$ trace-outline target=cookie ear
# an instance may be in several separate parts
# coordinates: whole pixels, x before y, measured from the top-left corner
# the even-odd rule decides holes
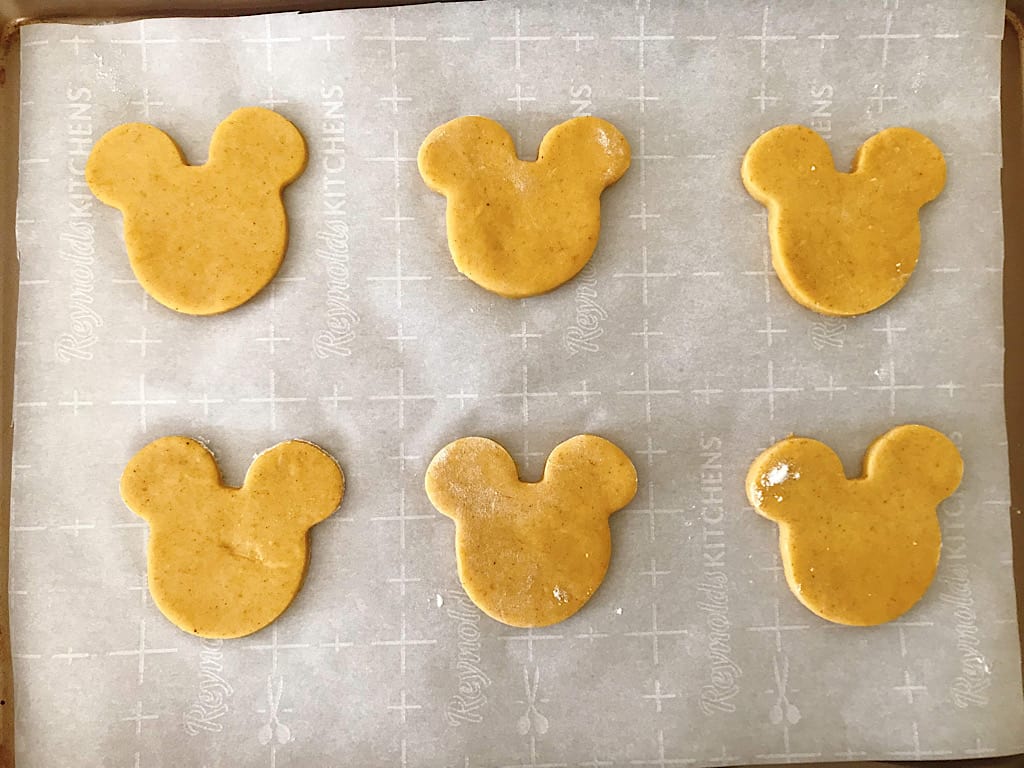
[[[545,465],[544,482],[557,483],[576,490],[579,494],[610,515],[628,505],[637,492],[637,476],[635,468],[628,456],[617,446],[609,441],[593,435],[579,435],[559,444],[550,454]]]
[[[542,141],[538,153],[538,161],[560,168],[566,168],[596,182],[602,189],[616,182],[629,168],[631,160],[631,148],[625,136],[611,123],[602,119],[588,116],[570,119],[549,130]]]
[[[435,508],[443,514],[456,520],[471,515],[490,510],[497,499],[505,495],[505,489],[511,485],[519,482],[517,467],[511,456],[500,444],[482,437],[465,437],[457,440],[442,448],[431,461],[426,473],[425,487],[428,497]]]
[[[841,460],[830,447],[823,443],[809,438],[793,437],[779,442],[767,449],[752,464],[746,477],[746,493],[751,506],[762,516],[779,523],[797,523],[802,510],[810,511],[822,503],[827,494],[820,493],[823,487],[834,486],[837,480],[846,479]]]
[[[447,194],[462,187],[483,169],[507,162],[510,157],[515,158],[514,143],[506,130],[497,122],[481,116],[463,116],[447,122],[430,132],[420,147],[417,158],[420,175],[429,188],[441,194]]]
[[[813,130],[801,125],[784,125],[769,130],[754,141],[745,154],[742,165],[742,180],[749,194],[764,205],[779,204],[801,186],[822,175],[836,173],[831,153],[825,140]]]
[[[223,166],[233,166],[248,169],[257,169],[280,186],[284,186],[298,177],[305,168],[307,155],[305,142],[299,130],[289,121],[274,111],[259,107],[238,108],[218,125],[211,140],[209,155],[210,161]]]
[[[929,138],[911,128],[896,127],[883,130],[870,138],[858,150],[854,163],[855,172],[865,173],[878,178],[881,192],[899,199],[907,199],[920,206],[934,199],[944,187],[946,176],[946,165],[942,152]]]
[[[179,149],[168,135],[152,125],[141,123],[129,123],[115,127],[102,136],[92,149],[85,168],[85,179],[94,195],[107,205],[118,208],[124,208],[126,202],[135,197],[139,189],[146,189],[163,174],[184,164],[184,160]]]
[[[248,469],[243,488],[252,493],[272,494],[286,511],[285,515],[308,528],[330,516],[340,505],[344,491],[344,476],[339,466],[331,456],[313,444],[299,440],[292,440],[278,444],[258,455]]]
[[[187,499],[198,491],[206,491],[221,484],[219,469],[212,454],[201,443],[188,437],[170,436],[153,441],[135,454],[123,471],[120,482],[120,493],[125,503],[133,512],[147,520],[172,511],[183,499]]]
[[[961,455],[950,439],[934,429],[915,424],[896,427],[878,438],[869,448],[865,455],[864,472],[867,477],[891,482],[898,487],[915,490],[937,504],[954,493],[962,478],[963,464]]]

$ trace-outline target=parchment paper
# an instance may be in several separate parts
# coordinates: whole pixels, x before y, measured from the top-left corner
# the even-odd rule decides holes
[[[987,755],[1024,749],[1024,718],[1011,571],[1002,379],[999,75],[1002,3],[640,3],[476,4],[212,20],[158,20],[103,27],[31,26],[22,31],[24,88],[19,229],[21,276],[11,580],[19,765],[196,766],[613,766]],[[145,526],[118,499],[121,468],[149,440],[178,432],[207,439],[230,482],[239,483],[253,454],[292,436],[312,440],[340,459],[349,483],[341,511],[313,531],[307,583],[289,610],[265,632],[232,642],[203,642],[176,629],[154,607],[145,590]],[[147,300],[126,263],[119,213],[91,199],[82,177],[88,149],[107,129],[126,121],[149,121],[169,132],[197,164],[217,123],[236,106],[273,106],[299,125],[310,145],[309,169],[285,194],[293,234],[282,272],[256,300],[221,317],[186,318]],[[776,527],[746,507],[742,477],[757,452],[793,431],[828,441],[855,475],[867,443],[894,425],[919,420],[955,437],[968,467],[960,491],[940,507],[945,544],[938,578],[922,602],[897,623],[871,629],[838,628],[816,618],[791,596],[780,573]],[[551,447],[583,431],[608,436],[634,457],[641,477],[638,498],[611,520],[615,552],[605,584],[576,618],[542,631],[515,631],[485,618],[462,596],[455,572],[452,523],[432,510],[421,488],[426,463],[449,439],[478,433],[504,442],[535,480]],[[950,163],[946,191],[923,212],[922,261],[905,291],[887,307],[860,319],[825,320],[792,302],[769,269],[764,211],[740,186],[739,159],[759,132],[790,121],[822,131],[844,168],[861,142],[886,125],[911,125],[936,140]],[[561,290],[523,302],[499,299],[457,276],[445,246],[444,201],[421,184],[413,159],[423,136],[443,120],[478,112],[506,124],[528,158],[548,128],[574,114],[601,114],[632,141],[633,167],[603,198],[601,243],[589,267]]]

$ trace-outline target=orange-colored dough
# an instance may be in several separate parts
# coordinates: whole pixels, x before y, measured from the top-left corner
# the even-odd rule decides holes
[[[456,522],[456,550],[459,577],[468,595],[481,610],[499,622],[518,627],[541,627],[560,622],[577,612],[600,586],[612,555],[608,517],[629,503],[637,491],[637,472],[628,457],[611,442],[592,435],[581,435],[561,443],[549,455],[541,482],[520,482],[515,462],[501,445],[481,437],[466,437],[449,444],[433,458],[426,475],[426,491],[435,508]]]
[[[869,138],[856,153],[850,173],[837,172],[827,143],[817,132],[800,125],[784,125],[766,132],[751,145],[742,163],[742,178],[748,192],[769,209],[769,232],[773,266],[787,292],[802,305],[825,315],[850,316],[869,312],[888,302],[904,287],[916,265],[920,248],[919,208],[939,195],[945,183],[946,167],[942,152],[927,137],[909,128],[888,128]]]
[[[287,221],[281,190],[300,175],[306,164],[306,144],[295,126],[273,111],[254,107],[237,109],[218,126],[211,139],[208,162],[200,166],[186,165],[179,149],[168,135],[147,123],[122,124],[106,133],[93,147],[84,174],[93,193],[106,204],[121,210],[124,218],[124,238],[131,266],[142,287],[158,302],[178,312],[204,316],[226,311],[245,303],[269,283],[280,267],[287,245]]]
[[[232,638],[251,634],[271,623],[284,611],[301,587],[308,560],[307,529],[331,515],[341,502],[344,490],[344,476],[335,461],[318,447],[299,440],[283,442],[258,455],[250,466],[241,489],[223,486],[214,456],[199,442],[188,437],[174,436],[158,439],[140,450],[130,461],[121,478],[120,492],[127,506],[150,524],[147,556],[149,589],[157,606],[172,623],[191,633],[210,638]]]
[[[468,116],[455,119],[431,131],[419,149],[418,164],[423,181],[433,190],[447,196],[447,233],[449,248],[458,270],[483,288],[506,297],[527,297],[550,291],[572,278],[587,264],[597,246],[600,228],[600,194],[624,174],[630,163],[630,147],[622,133],[607,121],[594,117],[573,118],[552,128],[542,140],[535,163],[518,159],[512,139],[499,123],[484,117]]]
[[[954,444],[940,432],[915,424],[894,428],[877,439],[865,452],[862,478],[847,480],[840,460],[829,446],[810,438],[793,437],[775,444],[754,460],[746,479],[747,496],[756,511],[779,524],[781,555],[788,584],[796,597],[811,611],[832,622],[857,626],[875,625],[890,621],[908,611],[924,594],[933,579],[942,546],[936,506],[955,491],[961,481],[963,462]]]

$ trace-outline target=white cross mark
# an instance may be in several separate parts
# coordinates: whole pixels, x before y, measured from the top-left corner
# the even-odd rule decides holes
[[[123,343],[132,344],[139,344],[140,358],[146,358],[147,346],[150,344],[159,344],[163,342],[161,340],[148,338],[147,328],[142,327],[139,338],[135,339],[125,339]]]
[[[683,629],[659,629],[658,625],[657,610],[657,604],[652,602],[651,611],[651,629],[626,633],[626,636],[631,637],[651,638],[653,662],[656,667],[660,663],[659,650],[659,638],[677,636],[684,636],[689,633]]]
[[[512,42],[514,45],[515,63],[514,68],[517,73],[521,68],[521,49],[524,42],[530,43],[541,42],[550,40],[550,36],[523,36],[521,33],[521,13],[518,7],[514,9],[514,35],[510,36],[493,36],[489,39],[494,42]]]
[[[266,68],[268,72],[272,72],[273,68],[272,53],[274,44],[280,43],[301,42],[301,38],[297,37],[274,37],[272,33],[270,15],[264,16],[264,36],[261,38],[249,38],[243,39],[243,43],[250,44],[259,44],[265,46]]]
[[[78,517],[76,517],[73,524],[70,524],[58,526],[58,530],[68,530],[72,531],[75,538],[78,538],[80,530],[91,530],[96,528],[95,523],[82,523]]]
[[[527,323],[522,320],[521,327],[521,332],[509,335],[510,338],[520,339],[521,343],[521,350],[526,351],[528,347],[528,339],[542,338],[543,334],[537,333],[527,333]]]
[[[160,716],[156,714],[142,714],[142,704],[141,700],[136,702],[136,707],[132,715],[121,718],[122,722],[135,722],[135,728],[136,736],[141,736],[142,722],[149,720],[156,720]]]
[[[739,36],[737,39],[747,41],[758,41],[760,45],[760,56],[761,70],[764,71],[766,67],[768,44],[796,39],[796,35],[768,35],[768,25],[769,9],[767,5],[763,8],[761,32],[761,35],[753,35]]]
[[[836,34],[830,34],[820,33],[820,34],[808,36],[808,39],[820,41],[820,48],[823,52],[826,42],[837,40],[840,36]]]
[[[154,44],[175,44],[179,42],[177,39],[170,38],[166,39],[155,39],[146,37],[145,24],[145,20],[138,21],[139,38],[133,39],[111,40],[112,43],[120,45],[138,45],[140,49],[141,59],[141,66],[142,72],[148,72],[148,46]]]
[[[847,391],[849,387],[843,386],[836,386],[834,382],[834,376],[829,373],[828,382],[828,386],[818,387],[813,388],[817,392],[828,392],[829,401],[832,402],[834,398],[834,394],[837,392]]]
[[[646,134],[645,129],[641,126],[640,133],[640,152],[632,156],[633,160],[637,160],[640,162],[641,174],[641,184],[646,185],[647,163],[651,161],[675,159],[673,155],[659,154],[649,154],[646,149]]]
[[[957,384],[951,381],[944,384],[935,385],[935,389],[946,390],[951,400],[953,398],[955,390],[962,390],[966,388],[965,385]]]
[[[339,388],[337,383],[335,383],[332,388],[332,395],[328,396],[322,396],[319,398],[321,402],[329,402],[333,404],[336,413],[341,402],[348,402],[353,400],[353,397],[349,396],[343,396],[339,395]]]
[[[636,451],[637,456],[638,455],[646,456],[648,468],[652,466],[654,457],[656,456],[667,455],[667,449],[655,449],[652,436],[648,433],[646,440],[647,449]]]
[[[888,753],[892,756],[897,757],[909,757],[915,760],[919,760],[930,757],[939,757],[953,754],[948,750],[924,750],[921,746],[918,724],[915,720],[912,724],[913,744],[913,750],[895,750]]]
[[[387,162],[393,164],[394,182],[395,191],[400,188],[400,164],[404,162],[416,162],[416,157],[402,156],[399,155],[399,146],[398,129],[394,128],[392,132],[393,140],[392,145],[393,151],[391,156],[370,157],[365,159],[372,162]]]
[[[263,404],[269,404],[270,422],[270,429],[277,429],[277,405],[282,404],[298,403],[307,401],[307,397],[281,397],[276,394],[276,372],[272,369],[269,373],[269,396],[261,397],[240,398],[240,402],[244,403]]]
[[[765,328],[759,329],[757,331],[758,333],[766,335],[767,344],[768,348],[773,346],[773,336],[777,334],[784,334],[788,331],[784,329],[779,329],[773,328],[772,320],[771,316],[766,316],[766,324]]]
[[[899,686],[893,686],[893,690],[901,692],[906,696],[908,704],[914,704],[914,692],[927,691],[927,686],[921,685],[912,685],[910,673],[908,670],[904,670],[904,684]]]
[[[888,382],[885,384],[864,386],[863,389],[874,391],[886,391],[889,393],[890,405],[890,415],[895,415],[896,411],[896,398],[899,391],[922,390],[924,385],[897,384],[894,359],[890,359],[890,363],[887,369],[883,369],[882,374],[888,376]]]
[[[268,345],[270,355],[274,355],[276,350],[276,342],[288,342],[292,339],[288,337],[282,337],[275,334],[275,326],[272,321],[269,325],[269,330],[267,336],[256,337],[253,341],[260,342],[266,342]]]
[[[636,515],[645,515],[648,519],[649,542],[654,542],[655,538],[655,518],[659,515],[675,515],[685,510],[678,509],[657,508],[655,504],[655,486],[653,480],[647,482],[647,504],[645,508],[629,508],[625,512]]]
[[[637,101],[642,114],[646,112],[646,103],[649,101],[660,101],[660,96],[648,96],[646,93],[645,83],[641,82],[639,88],[639,93],[635,96],[627,96],[626,99],[630,101]]]
[[[329,33],[324,33],[326,34],[313,36],[311,39],[315,42],[323,41],[326,45],[326,51],[330,54],[332,51],[332,43],[335,41],[340,41],[345,40],[345,36],[340,35],[336,35]]]
[[[390,103],[394,114],[398,114],[399,102],[411,102],[413,97],[404,96],[400,96],[398,90],[396,82],[392,82],[392,92],[391,96],[379,97],[379,101]]]
[[[724,389],[710,387],[710,382],[706,379],[704,388],[690,390],[692,394],[699,397],[702,396],[704,400],[704,405],[710,405],[711,400],[710,399],[711,395],[719,395],[724,393]]]
[[[389,43],[391,68],[394,72],[397,70],[397,44],[400,42],[424,42],[427,37],[419,36],[398,36],[396,30],[396,19],[393,15],[390,19],[390,35],[382,36],[364,36],[364,40],[373,41],[381,41]]]
[[[769,406],[769,416],[770,420],[774,420],[776,395],[781,394],[790,394],[803,391],[803,387],[779,387],[775,385],[774,366],[773,360],[768,362],[768,377],[767,386],[761,387],[744,388],[740,390],[742,393],[761,394],[766,394]]]
[[[246,650],[263,651],[271,651],[271,677],[277,674],[279,656],[279,652],[283,650],[288,650],[305,649],[310,647],[310,643],[279,643],[278,638],[278,631],[276,625],[272,629],[271,643],[253,644],[243,646]]]
[[[423,580],[419,578],[411,578],[406,576],[406,567],[404,562],[400,562],[400,573],[399,577],[392,577],[387,579],[387,583],[392,584],[399,584],[401,597],[405,597],[407,589],[407,584],[418,583]]]
[[[584,407],[588,406],[590,397],[602,394],[601,392],[588,389],[587,380],[581,380],[581,385],[579,390],[569,392],[568,394],[573,397],[578,397],[582,399]]]
[[[398,368],[398,389],[397,394],[389,395],[376,395],[369,398],[372,401],[393,401],[397,402],[398,414],[398,426],[400,430],[404,429],[405,419],[405,403],[407,402],[432,400],[436,399],[431,395],[410,395],[405,393],[404,369]]]
[[[581,46],[580,43],[584,41],[592,41],[596,39],[593,35],[586,35],[588,36],[581,35],[578,31],[572,35],[568,36],[562,36],[562,40],[574,42],[575,52],[580,54],[581,50]]]
[[[766,243],[762,248],[762,264],[763,266],[761,270],[747,270],[742,272],[743,275],[755,276],[759,276],[763,278],[765,298],[765,303],[770,305],[771,297],[771,277],[775,274],[770,264],[770,258],[768,245]]]
[[[73,652],[73,649],[69,646],[66,652],[54,654],[50,657],[53,659],[66,660],[68,665],[69,667],[74,660],[88,658],[92,656],[92,654],[80,652]]]
[[[656,768],[667,768],[670,766],[689,765],[697,761],[695,759],[683,758],[672,758],[666,756],[664,740],[664,729],[658,729],[658,753],[656,758],[643,760],[631,760],[629,765],[635,765],[656,766]]]
[[[562,639],[563,635],[549,634],[535,634],[533,628],[528,628],[524,634],[506,635],[501,635],[500,638],[508,642],[521,641],[526,643],[528,659],[529,663],[534,661],[534,642],[557,641]]]
[[[893,34],[891,31],[894,15],[891,11],[886,15],[885,32],[880,34],[866,34],[858,35],[858,39],[879,39],[883,41],[882,54],[882,67],[885,68],[887,64],[889,47],[890,41],[895,40],[916,39],[921,36],[918,34]]]
[[[387,705],[389,710],[400,710],[401,721],[403,724],[407,722],[407,711],[422,709],[422,705],[407,704],[407,691],[403,688],[400,692],[400,705]]]
[[[515,95],[506,99],[508,101],[515,103],[515,109],[517,114],[522,112],[523,103],[528,102],[532,102],[537,100],[535,96],[527,96],[523,95],[523,91],[522,84],[516,82],[515,87]],[[519,143],[521,143],[521,131],[517,133]]]
[[[671,570],[657,570],[656,561],[653,557],[650,560],[650,570],[641,571],[638,575],[645,576],[649,576],[651,580],[651,585],[652,589],[656,589],[658,576],[671,574]]]
[[[642,303],[644,307],[648,306],[649,300],[649,280],[658,279],[674,278],[679,276],[679,272],[653,272],[649,271],[648,259],[648,253],[646,245],[641,245],[641,266],[639,272],[619,273],[614,273],[612,277],[619,278],[632,278],[641,280],[641,287]],[[642,210],[646,215],[646,208]]]
[[[142,107],[144,117],[147,121],[151,119],[151,107],[158,106],[163,106],[166,104],[162,101],[150,101],[149,88],[142,88],[142,99],[135,101],[131,101],[128,103],[132,106],[138,106]]]
[[[885,94],[885,86],[882,84],[875,84],[873,88],[873,95],[867,98],[869,101],[876,102],[875,110],[877,114],[883,114],[886,101],[898,101],[896,96]]]
[[[645,317],[642,322],[643,324],[643,330],[641,331],[633,332],[629,335],[642,337],[644,350],[649,350],[649,338],[653,336],[663,336],[665,333],[658,331],[649,331],[649,320]]]
[[[508,393],[499,393],[494,397],[503,398],[513,398],[520,399],[522,420],[524,426],[528,425],[529,421],[529,406],[530,398],[553,397],[557,396],[558,392],[533,392],[529,391],[528,378],[528,366],[524,364],[521,368],[521,380],[522,386],[520,391]]]
[[[65,407],[71,407],[74,416],[77,416],[80,407],[88,407],[93,405],[92,401],[81,400],[77,389],[73,389],[72,394],[72,399],[67,401],[58,401],[58,406]]]
[[[779,101],[779,97],[768,95],[766,88],[766,84],[763,80],[758,94],[750,99],[758,102],[760,111],[763,114],[766,110],[767,106],[770,102],[773,106],[775,102]]]
[[[892,347],[894,343],[895,334],[908,330],[905,327],[893,325],[891,315],[887,313],[884,326],[872,328],[873,331],[886,334],[886,342],[889,347]]]
[[[407,648],[416,646],[435,645],[437,640],[431,639],[408,639],[407,632],[406,616],[404,611],[401,612],[401,629],[400,638],[391,640],[377,640],[372,642],[373,646],[398,647],[400,652],[400,666],[402,677],[406,674],[407,654]]]
[[[780,602],[777,598],[774,603],[774,622],[771,624],[747,627],[748,631],[757,632],[769,632],[774,634],[775,638],[775,646],[776,652],[781,652],[782,648],[782,633],[789,631],[799,631],[808,629],[810,625],[804,624],[782,624],[780,617]]]
[[[404,334],[404,325],[400,319],[397,324],[397,333],[394,335],[385,337],[385,340],[398,342],[398,349],[400,354],[404,354],[404,342],[416,340],[418,337]]]
[[[421,282],[431,280],[431,275],[407,275],[403,273],[401,245],[398,245],[395,251],[395,272],[391,275],[386,275],[370,276],[366,278],[370,282],[395,282],[396,300],[397,308],[402,309],[403,289],[403,284],[407,282]]]
[[[149,406],[170,405],[176,404],[176,399],[147,399],[146,394],[146,390],[145,373],[141,373],[139,379],[139,394],[138,399],[132,400],[119,400],[111,401],[112,405],[134,406],[139,408],[140,422],[141,430],[145,432],[148,428],[147,417],[147,409]]]
[[[661,714],[663,706],[662,702],[666,700],[677,698],[677,694],[663,693],[661,689],[660,680],[656,679],[654,682],[654,694],[643,694],[640,698],[654,700],[656,707],[656,712]]]
[[[139,620],[139,643],[138,648],[134,649],[120,650],[108,652],[107,656],[138,656],[138,684],[142,685],[144,681],[145,661],[147,655],[154,654],[159,654],[178,653],[178,648],[146,648],[146,621],[144,618]]]
[[[579,633],[575,635],[575,639],[585,639],[593,643],[594,640],[608,637],[609,633],[602,633],[596,632],[592,626],[589,626],[587,632],[583,633]]]
[[[335,634],[333,641],[320,643],[320,648],[332,648],[337,653],[343,648],[349,648],[354,646],[354,643],[350,642],[341,642],[338,634]]]
[[[674,395],[679,394],[679,389],[660,389],[652,390],[650,384],[650,378],[649,361],[644,361],[644,388],[635,390],[623,390],[618,394],[630,396],[642,396],[645,400],[645,410],[646,422],[649,426],[651,422],[651,410],[652,396],[657,396]]]
[[[970,755],[980,755],[989,754],[995,752],[995,748],[991,747],[983,747],[982,742],[980,737],[976,737],[975,742],[975,747],[964,750],[964,753]]]
[[[65,44],[72,44],[74,47],[74,52],[77,59],[80,52],[80,46],[84,44],[91,44],[96,43],[94,39],[81,38],[77,33],[72,38],[59,40],[60,43]],[[23,42],[22,45],[26,45]]]
[[[191,399],[187,402],[191,404],[201,404],[203,408],[203,413],[204,417],[209,417],[209,406],[212,404],[219,404],[225,401],[222,399],[213,399],[208,396],[208,393],[204,392],[202,397],[197,399]]]
[[[647,42],[666,41],[675,40],[674,35],[648,35],[646,32],[646,17],[643,15],[639,15],[639,27],[638,34],[632,35],[614,36],[610,39],[618,41],[636,42],[638,47],[638,69],[642,71],[645,67],[645,46]]]
[[[281,105],[290,104],[289,100],[276,98],[274,94],[274,89],[272,85],[268,84],[267,89],[267,98],[260,100],[260,104],[265,107],[272,110]]]
[[[466,393],[464,387],[460,387],[459,393],[449,394],[445,396],[450,399],[458,399],[459,401],[460,411],[463,411],[465,407],[465,401],[468,399],[477,399],[478,395],[474,393]]]
[[[396,233],[400,233],[402,222],[410,221],[414,221],[416,217],[408,216],[402,216],[401,213],[400,205],[397,194],[394,201],[394,214],[391,216],[385,216],[381,217],[381,221],[390,221],[394,222],[395,230]]]

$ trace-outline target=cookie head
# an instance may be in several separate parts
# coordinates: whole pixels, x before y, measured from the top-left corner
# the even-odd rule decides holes
[[[123,213],[125,243],[132,269],[143,288],[160,303],[182,313],[204,315],[223,312],[247,302],[273,278],[283,259],[287,241],[287,221],[281,195],[283,187],[295,179],[305,167],[306,147],[297,129],[280,115],[260,107],[238,109],[218,126],[211,141],[208,162],[200,166],[186,165],[179,149],[167,135],[152,126],[136,123],[115,127],[96,143],[86,166],[86,179],[95,196]]]
[[[945,165],[941,152],[927,137],[908,128],[889,128],[868,139],[857,152],[850,174],[837,172],[827,145],[818,133],[801,125],[786,125],[767,131],[752,144],[743,160],[742,179],[749,193],[769,209],[769,235],[774,269],[789,294],[802,305],[826,315],[848,316],[866,313],[891,300],[907,283],[916,265],[920,248],[919,208],[939,194],[945,182]]]
[[[962,474],[962,461],[954,445],[942,434],[921,425],[907,425],[895,428],[878,438],[865,453],[863,477],[848,480],[836,454],[825,444],[806,438],[789,438],[769,448],[752,464],[747,477],[747,496],[755,510],[779,525],[780,554],[791,591],[811,611],[832,622],[853,625],[877,625],[900,617],[924,595],[935,574],[942,542],[936,506],[955,491]]]
[[[126,505],[150,524],[147,563],[149,587],[157,606],[176,626],[200,636],[216,638],[242,637],[263,628],[284,611],[301,586],[308,559],[307,533],[310,527],[328,517],[339,505],[344,491],[344,477],[333,459],[314,445],[295,440],[282,443],[259,455],[251,465],[241,488],[225,487],[212,454],[195,439],[177,436],[157,440],[137,452],[122,474],[121,493]]]
[[[462,438],[442,449],[433,459],[426,474],[426,491],[435,508],[456,521],[456,553],[460,580],[470,598],[489,616],[512,626],[537,627],[560,622],[577,612],[602,583],[612,553],[608,516],[628,504],[636,493],[636,470],[626,455],[609,441],[583,434],[559,445],[548,458],[541,482],[522,483],[513,459],[498,443],[479,437]]]
[[[609,122],[593,117],[574,118],[551,129],[541,143],[536,162],[520,161],[511,138],[501,125],[484,117],[471,116],[454,119],[431,132],[420,148],[417,165],[427,186],[447,197],[446,221],[449,248],[457,269],[479,285],[502,296],[521,298],[550,291],[573,277],[589,261],[597,245],[600,228],[600,196],[603,190],[622,176],[630,162],[630,148],[624,136]]]

